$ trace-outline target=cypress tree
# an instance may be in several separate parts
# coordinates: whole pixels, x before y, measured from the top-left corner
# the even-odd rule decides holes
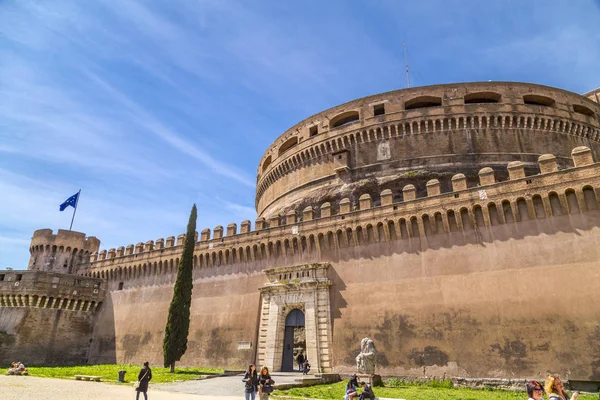
[[[180,360],[187,350],[187,340],[189,331],[190,319],[190,312],[193,283],[192,273],[193,269],[193,256],[195,241],[197,211],[195,203],[192,208],[189,220],[181,258],[178,265],[177,274],[172,300],[170,306],[163,344],[164,364],[165,367],[170,367],[170,372],[174,373],[175,362]]]

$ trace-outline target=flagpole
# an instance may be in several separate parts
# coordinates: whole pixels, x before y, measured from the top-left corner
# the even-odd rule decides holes
[[[81,188],[78,193],[77,200],[75,205],[73,214],[71,224],[69,230],[70,232],[72,229],[72,227],[76,211],[80,195],[81,191]]]

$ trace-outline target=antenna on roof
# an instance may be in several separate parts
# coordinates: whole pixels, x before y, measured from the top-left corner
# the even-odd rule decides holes
[[[409,68],[407,54],[406,46],[406,42],[404,40],[404,53],[406,65],[405,66],[408,89],[409,88],[411,87],[410,83]]]

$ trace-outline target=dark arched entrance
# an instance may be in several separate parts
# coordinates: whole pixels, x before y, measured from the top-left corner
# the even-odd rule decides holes
[[[296,327],[304,327],[305,323],[305,313],[298,309],[293,309],[287,316],[285,322],[284,346],[283,351],[281,372],[294,372],[294,333]]]

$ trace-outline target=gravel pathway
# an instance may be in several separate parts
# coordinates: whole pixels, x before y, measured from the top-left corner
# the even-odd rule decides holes
[[[45,400],[122,400],[131,400],[135,399],[136,394],[131,383],[121,385],[93,382],[59,379],[18,376],[0,376],[0,399],[5,400],[22,400],[26,399]],[[151,382],[148,394],[149,400],[243,400],[243,394],[232,397],[211,395],[198,395],[182,393],[174,393],[163,390],[154,390],[159,386],[164,386],[164,384],[153,385]]]

